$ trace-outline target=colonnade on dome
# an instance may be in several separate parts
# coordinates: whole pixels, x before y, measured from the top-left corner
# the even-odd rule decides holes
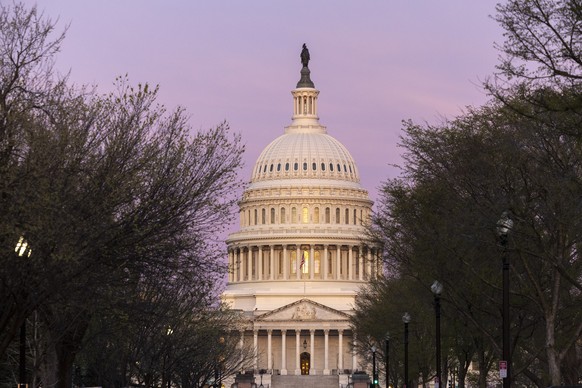
[[[328,244],[322,243],[312,244],[294,244],[280,243],[260,245],[253,244],[233,246],[229,247],[229,282],[297,280],[332,280],[367,281],[377,276],[382,271],[381,262],[377,257],[379,250],[362,245]]]

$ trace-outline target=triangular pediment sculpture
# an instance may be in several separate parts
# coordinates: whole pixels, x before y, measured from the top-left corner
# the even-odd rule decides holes
[[[308,299],[302,299],[292,303],[281,307],[256,317],[255,321],[263,321],[267,322],[278,321],[344,321],[350,318],[349,314],[340,311],[310,300]]]

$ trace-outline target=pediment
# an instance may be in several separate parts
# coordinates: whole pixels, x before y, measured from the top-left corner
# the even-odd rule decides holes
[[[256,317],[255,321],[273,322],[274,321],[335,321],[339,320],[344,321],[350,318],[350,315],[340,311],[310,300],[308,299],[302,299],[292,303],[281,307]]]

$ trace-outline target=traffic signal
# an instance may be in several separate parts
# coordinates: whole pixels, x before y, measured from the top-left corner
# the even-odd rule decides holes
[[[377,386],[379,382],[378,375],[374,375],[373,378],[374,386]]]

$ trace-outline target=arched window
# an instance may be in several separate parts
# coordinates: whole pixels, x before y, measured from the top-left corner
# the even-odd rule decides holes
[[[302,223],[308,223],[309,221],[309,209],[307,207],[303,207],[302,212]]]
[[[257,225],[258,223],[258,210],[256,209],[254,209],[254,225]]]
[[[279,172],[281,169],[281,165],[279,162],[277,165],[277,171]]]
[[[357,222],[357,211],[355,208],[353,211],[353,221],[352,221],[355,226]]]
[[[286,215],[285,208],[282,207],[280,210],[280,222],[281,224],[285,224],[286,222]]]
[[[348,172],[347,171],[345,163],[343,166],[344,172]]]
[[[285,165],[285,171],[288,171],[290,166],[289,165],[288,161]]]
[[[296,223],[297,221],[297,209],[294,207],[292,207],[291,219],[291,223]]]
[[[262,224],[266,224],[266,210],[267,209],[263,208],[261,213],[262,217],[261,218]]]
[[[331,162],[329,165],[330,171],[334,172],[333,171],[333,165]]]
[[[271,224],[275,224],[275,209],[273,208],[271,208],[271,217],[270,222]]]
[[[325,171],[325,163],[322,162],[321,165],[321,170],[324,171]]]
[[[340,172],[341,172],[341,167],[339,163],[337,165],[337,171]]]
[[[325,212],[325,223],[329,224],[330,222],[330,208],[328,207],[326,207]]]
[[[267,169],[267,165],[265,165],[264,164],[263,173],[266,172]]]
[[[340,222],[340,209],[338,208],[336,208],[336,224],[339,224]]]
[[[307,171],[307,162],[304,162],[303,165],[303,170],[306,171]]]
[[[298,169],[298,164],[296,161],[294,164],[294,170],[297,171]]]
[[[345,209],[345,224],[349,224],[349,210],[347,209]]]
[[[312,164],[312,170],[314,170],[315,171],[317,167],[317,165],[314,161]]]
[[[314,210],[313,222],[315,223],[319,223],[319,207],[315,207]]]

